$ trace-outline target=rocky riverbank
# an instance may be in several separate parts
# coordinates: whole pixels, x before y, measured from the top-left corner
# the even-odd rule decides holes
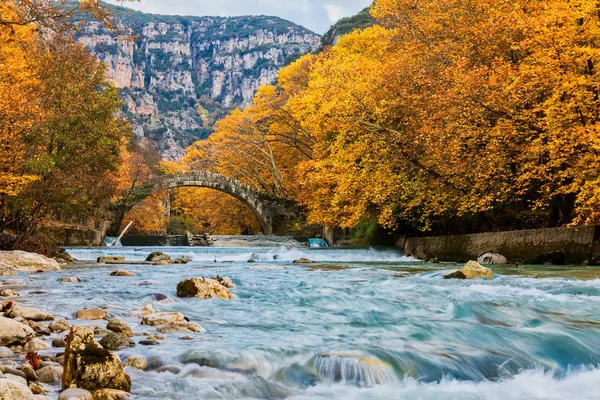
[[[52,314],[52,310],[43,309],[44,305],[40,300],[40,308],[30,307],[32,298],[20,295],[19,289],[28,286],[26,281],[3,278],[0,282],[0,394],[1,400],[64,400],[71,399],[94,400],[119,400],[129,398],[132,384],[128,370],[157,370],[165,366],[150,364],[143,355],[135,355],[122,359],[114,352],[137,346],[158,346],[171,335],[184,335],[180,339],[193,340],[194,336],[205,333],[205,328],[178,312],[157,312],[150,302],[138,310],[129,310],[127,316],[140,322],[131,325],[113,315],[110,308],[99,304],[97,308],[72,309],[70,319],[59,319]],[[0,273],[7,275],[26,272],[34,280],[37,275],[61,270],[58,261],[31,253],[17,252],[0,252]],[[184,279],[177,287],[177,296],[184,299],[195,298],[207,299],[216,298],[229,300],[234,297],[230,290],[236,287],[230,278],[216,276],[216,278],[199,277]],[[75,276],[57,279],[57,284],[68,290],[69,285],[78,285],[82,280]],[[107,276],[125,279],[137,275],[124,271],[107,271]],[[156,303],[174,301],[167,296],[159,293],[152,293],[148,288]],[[173,263],[163,255],[154,252],[150,257],[155,261],[162,257],[165,266]]]

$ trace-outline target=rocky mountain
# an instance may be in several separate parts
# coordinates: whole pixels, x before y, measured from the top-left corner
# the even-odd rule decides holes
[[[319,49],[321,36],[291,22],[272,16],[218,17],[195,17],[155,15],[121,9],[119,32],[134,36],[134,41],[124,40],[95,22],[89,22],[77,33],[77,39],[84,44],[102,61],[107,65],[109,78],[121,89],[125,113],[134,125],[137,139],[148,142],[155,142],[164,159],[175,160],[183,156],[185,148],[194,141],[211,134],[213,123],[233,107],[248,105],[259,86],[273,83],[280,68],[301,55]]]
[[[370,8],[368,7],[354,16],[343,18],[338,21],[323,35],[322,42],[323,47],[335,45],[340,37],[355,30],[370,27],[376,23],[375,19],[370,14]]]

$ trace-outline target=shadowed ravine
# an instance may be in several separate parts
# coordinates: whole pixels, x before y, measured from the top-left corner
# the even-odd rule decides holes
[[[378,399],[383,398],[440,399],[596,399],[600,368],[600,270],[578,267],[573,275],[587,280],[566,279],[567,270],[550,267],[496,268],[494,281],[445,281],[441,275],[453,266],[428,265],[405,257],[398,253],[373,249],[329,250],[174,248],[161,248],[171,256],[187,255],[196,260],[185,266],[126,266],[138,276],[130,278],[107,276],[111,269],[89,263],[56,273],[22,277],[33,284],[21,293],[42,291],[46,293],[23,296],[32,305],[50,310],[58,317],[72,318],[75,310],[85,307],[107,306],[110,314],[127,322],[136,331],[152,331],[151,327],[138,326],[140,321],[129,314],[150,302],[159,311],[180,311],[192,321],[200,323],[208,331],[183,341],[184,334],[169,334],[159,347],[139,347],[117,352],[123,358],[136,353],[149,357],[150,372],[127,369],[132,378],[135,399]],[[237,285],[234,301],[187,299],[176,299],[175,286],[184,277],[216,275],[230,276]],[[99,254],[124,255],[129,259],[143,259],[151,250],[117,249],[72,249],[68,251],[78,259],[95,259]],[[291,260],[305,256],[323,263],[314,265],[292,265]],[[84,281],[78,284],[56,284],[62,276],[77,276]],[[153,296],[159,292],[169,297],[159,303]],[[156,372],[158,367],[169,365],[168,372]],[[286,269],[261,269],[265,266],[282,266]],[[250,257],[258,262],[249,265]]]

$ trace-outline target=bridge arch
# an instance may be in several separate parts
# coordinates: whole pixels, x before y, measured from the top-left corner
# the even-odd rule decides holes
[[[149,195],[158,191],[183,187],[197,187],[214,189],[229,195],[239,200],[251,210],[258,220],[265,235],[284,234],[286,229],[287,222],[300,216],[299,208],[294,200],[274,197],[264,193],[256,191],[239,181],[216,173],[208,172],[195,172],[195,173],[167,176],[157,179],[145,194]]]

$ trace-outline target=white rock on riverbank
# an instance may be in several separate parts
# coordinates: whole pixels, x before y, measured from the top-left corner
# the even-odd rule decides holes
[[[34,272],[39,270],[46,271],[59,271],[61,268],[57,261],[39,254],[20,251],[0,251],[0,275],[10,275],[17,272]]]

